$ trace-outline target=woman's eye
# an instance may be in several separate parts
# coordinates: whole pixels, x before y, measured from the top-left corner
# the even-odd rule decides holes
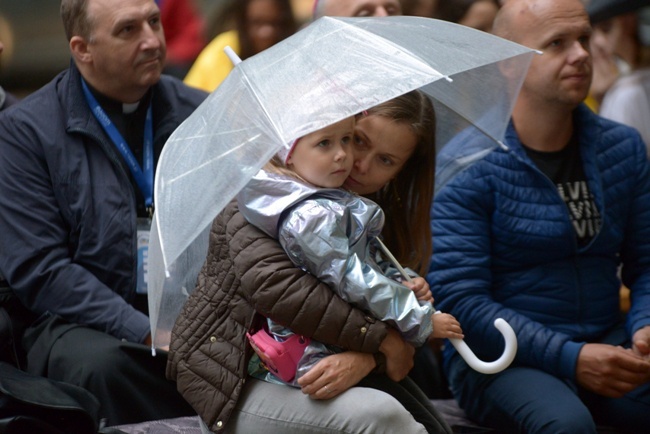
[[[358,136],[354,136],[352,141],[355,148],[361,150],[366,148],[367,147],[364,141]]]
[[[379,159],[382,164],[388,166],[392,165],[393,163],[392,159],[388,158],[389,157],[384,157],[380,156]]]

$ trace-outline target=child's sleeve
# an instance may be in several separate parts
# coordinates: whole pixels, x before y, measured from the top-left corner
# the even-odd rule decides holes
[[[346,208],[333,201],[318,199],[305,201],[290,210],[282,220],[279,229],[279,240],[290,258],[298,266],[306,270],[331,287],[334,292],[351,304],[370,313],[377,319],[391,323],[398,329],[407,341],[417,346],[422,345],[432,333],[431,317],[434,312],[430,303],[421,305],[410,289],[385,276],[369,255],[367,242],[351,242],[352,234],[361,229],[352,220]]]

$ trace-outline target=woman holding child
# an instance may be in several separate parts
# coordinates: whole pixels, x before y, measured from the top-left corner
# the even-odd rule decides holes
[[[426,396],[405,376],[412,367],[414,348],[404,342],[395,330],[342,300],[327,286],[295,266],[278,243],[247,222],[233,202],[216,218],[212,228],[208,256],[195,290],[186,304],[173,330],[167,376],[177,381],[179,390],[213,432],[450,432],[449,428],[431,406]],[[414,91],[369,110],[357,119],[353,146],[354,166],[344,188],[374,200],[383,208],[389,223],[382,231],[383,239],[401,263],[417,271],[426,269],[430,253],[429,214],[433,185],[435,119],[430,101],[419,92]],[[266,317],[299,334],[346,351],[323,358],[298,380],[301,390],[248,377],[252,351],[245,334],[258,328]],[[425,298],[421,286],[409,284],[418,296]],[[426,427],[415,420],[427,420]]]

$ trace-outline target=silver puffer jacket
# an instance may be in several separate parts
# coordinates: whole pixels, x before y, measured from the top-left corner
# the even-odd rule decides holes
[[[421,305],[411,290],[384,275],[372,256],[371,248],[374,238],[380,234],[384,221],[383,211],[374,202],[341,189],[322,189],[300,183],[295,178],[259,171],[237,197],[240,211],[248,221],[273,237],[278,239],[293,262],[325,282],[342,298],[353,305],[369,312],[377,319],[394,324],[406,340],[416,346],[422,345],[432,333],[431,316],[435,313],[432,305],[426,301]]]

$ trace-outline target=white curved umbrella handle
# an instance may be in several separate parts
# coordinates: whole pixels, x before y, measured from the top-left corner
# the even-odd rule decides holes
[[[514,359],[517,351],[517,338],[511,326],[503,318],[497,318],[493,324],[501,333],[505,340],[505,348],[503,354],[496,360],[492,362],[484,362],[478,358],[463,340],[451,338],[449,340],[459,353],[472,369],[484,374],[492,374],[500,372],[508,367]]]

